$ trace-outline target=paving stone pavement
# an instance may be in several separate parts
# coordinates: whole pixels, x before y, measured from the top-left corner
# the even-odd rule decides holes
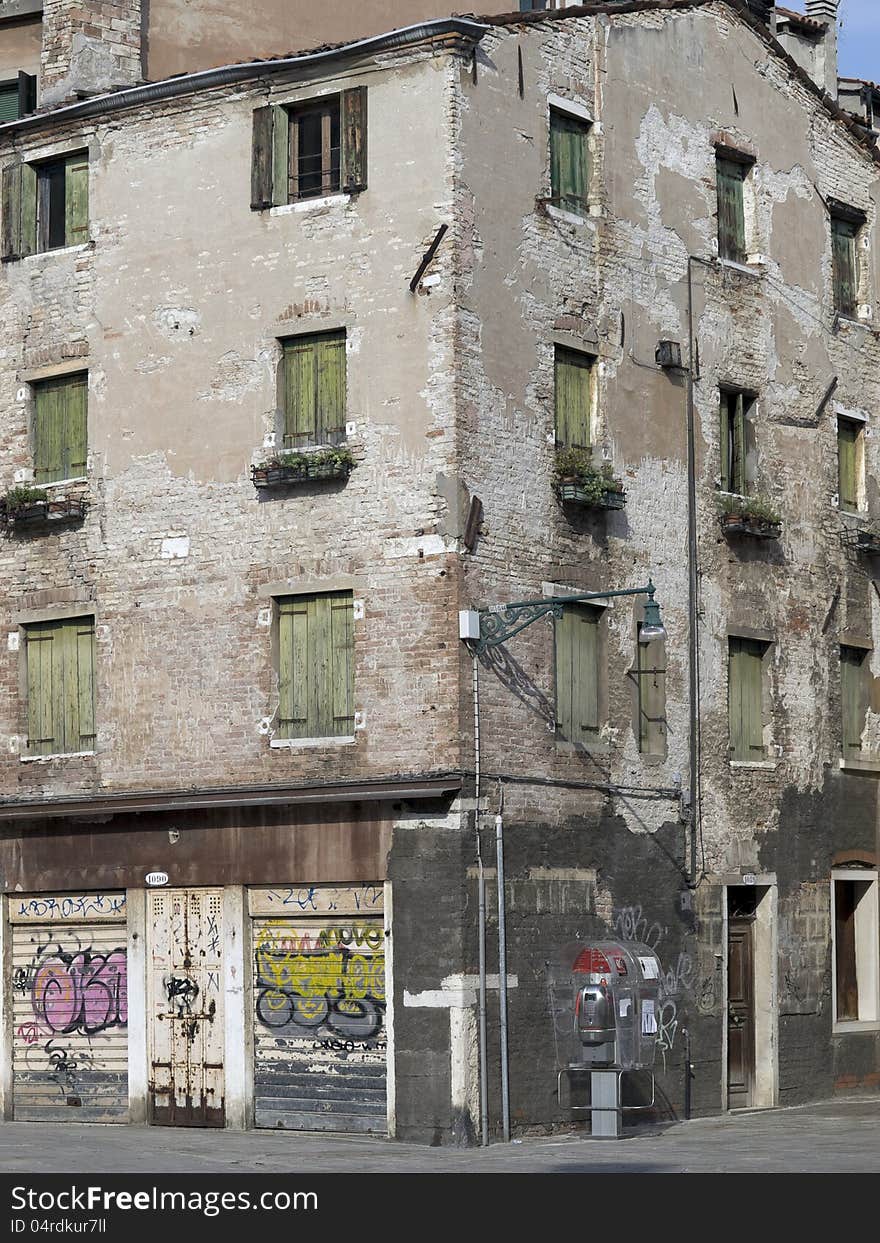
[[[333,1172],[368,1173],[430,1173],[741,1172],[880,1172],[880,1097],[843,1099],[796,1108],[736,1114],[697,1120],[635,1134],[619,1141],[594,1140],[580,1133],[493,1144],[487,1149],[432,1148],[372,1138],[268,1131],[238,1132],[76,1124],[0,1123],[0,1173],[68,1173],[267,1174]]]

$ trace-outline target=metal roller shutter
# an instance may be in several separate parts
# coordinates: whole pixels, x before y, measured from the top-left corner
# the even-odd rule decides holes
[[[386,1085],[387,1050],[385,1020],[385,939],[381,886],[334,888],[307,887],[252,890],[254,988],[255,1126],[302,1130],[385,1133],[387,1126]],[[279,912],[273,918],[262,915],[267,909]]]
[[[129,1112],[127,1018],[127,935],[124,892],[10,898],[10,921],[12,925],[13,1105],[15,1120],[125,1122]]]

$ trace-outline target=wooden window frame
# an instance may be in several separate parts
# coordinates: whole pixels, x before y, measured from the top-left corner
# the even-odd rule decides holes
[[[592,163],[590,147],[591,121],[574,111],[569,111],[553,101],[549,107],[550,181],[550,205],[560,210],[584,217],[589,215],[589,197],[592,180]],[[566,190],[562,164],[563,156],[562,140],[557,135],[565,132],[576,134],[583,143],[582,156],[582,194],[572,193]],[[572,169],[568,170],[568,180],[572,178]]]
[[[86,148],[62,153],[34,163],[22,162],[7,165],[2,172],[2,241],[0,245],[0,257],[6,261],[89,243],[89,157]],[[52,193],[53,176],[61,172],[63,207]],[[63,235],[59,239],[58,230],[63,222]],[[63,210],[63,221],[58,218]]]
[[[277,650],[278,703],[274,743],[318,742],[324,740],[352,740],[355,729],[354,692],[355,680],[354,657],[354,598],[352,589],[286,595],[275,598]]]
[[[554,344],[554,432],[556,448],[581,448],[587,450],[592,449],[592,430],[596,357],[591,354],[565,345]],[[586,373],[584,384],[585,392],[580,393],[583,400],[582,408],[573,413],[564,411],[562,402],[563,388],[562,376],[568,367]],[[580,423],[580,429],[572,430],[572,422]]]
[[[285,452],[322,445],[339,445],[346,439],[347,391],[347,331],[343,328],[319,333],[303,334],[282,338],[280,343],[282,352],[279,374],[279,440]],[[312,408],[307,417],[304,411],[297,412],[295,397],[295,362],[297,355],[310,360]],[[334,364],[339,368],[335,378],[331,372]],[[301,430],[296,430],[297,421],[303,424]]]
[[[24,624],[20,628],[23,637],[25,698],[27,703],[27,729],[26,758],[53,756],[91,754],[96,750],[96,701],[95,616],[87,613],[78,616]]]
[[[831,939],[833,1030],[837,1032],[874,1030],[880,1029],[880,953],[878,949],[878,925],[880,921],[878,871],[872,868],[832,868],[830,914]],[[845,912],[852,911],[851,926],[842,930],[841,905]],[[838,886],[852,886],[853,892],[841,904],[842,893]],[[841,988],[846,988],[850,995],[848,1003],[841,1007]],[[850,960],[843,973],[841,959],[845,953]],[[856,1017],[851,1016],[855,1007]]]
[[[292,203],[330,196],[341,192],[342,121],[341,112],[341,97],[337,95],[324,97],[305,103],[291,106],[287,109],[289,130],[288,201]],[[322,146],[321,151],[320,186],[312,190],[302,191],[300,185],[301,177],[300,162],[301,130],[303,119],[315,115],[321,119]],[[331,144],[334,121],[337,129],[338,142],[335,147]]]
[[[772,643],[731,633],[728,637],[728,720],[729,754],[731,763],[762,763],[766,761],[766,747],[763,737],[765,720],[766,662]],[[749,689],[744,676],[752,676],[757,670],[757,693],[754,685]],[[739,681],[735,681],[734,670],[739,670],[736,676]]]
[[[581,604],[573,604],[564,608],[562,617],[554,621],[555,726],[557,737],[567,743],[589,749],[594,747],[600,740],[603,721],[603,701],[602,666],[604,645],[602,627],[604,608]],[[591,632],[582,632],[576,636],[573,629],[577,620],[591,628]],[[575,642],[588,635],[589,642]]]

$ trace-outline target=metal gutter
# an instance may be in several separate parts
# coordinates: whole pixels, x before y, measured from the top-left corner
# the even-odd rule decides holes
[[[443,35],[458,35],[479,42],[489,30],[487,25],[466,19],[451,18],[432,20],[332,48],[279,59],[246,62],[174,77],[155,83],[124,89],[0,124],[0,137],[68,120],[99,116],[241,81],[251,80],[297,68],[308,68],[362,54],[374,54],[418,44]]]
[[[150,791],[21,802],[0,802],[0,823],[75,817],[88,821],[100,816],[172,810],[177,811],[213,808],[318,804],[348,802],[432,799],[457,793],[462,785],[462,775],[456,772],[352,782],[324,783],[311,785],[230,786],[187,791]]]

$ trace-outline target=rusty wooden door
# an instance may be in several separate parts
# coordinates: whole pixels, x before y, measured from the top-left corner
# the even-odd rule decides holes
[[[754,945],[753,940],[754,916],[731,917],[728,927],[728,1108],[749,1107],[753,1102],[753,1091],[755,1072]]]
[[[224,1125],[224,1014],[222,976],[222,893],[220,889],[169,890],[150,895],[149,960],[149,1009],[151,1032],[150,1120],[155,1124],[185,1126],[220,1127]]]

